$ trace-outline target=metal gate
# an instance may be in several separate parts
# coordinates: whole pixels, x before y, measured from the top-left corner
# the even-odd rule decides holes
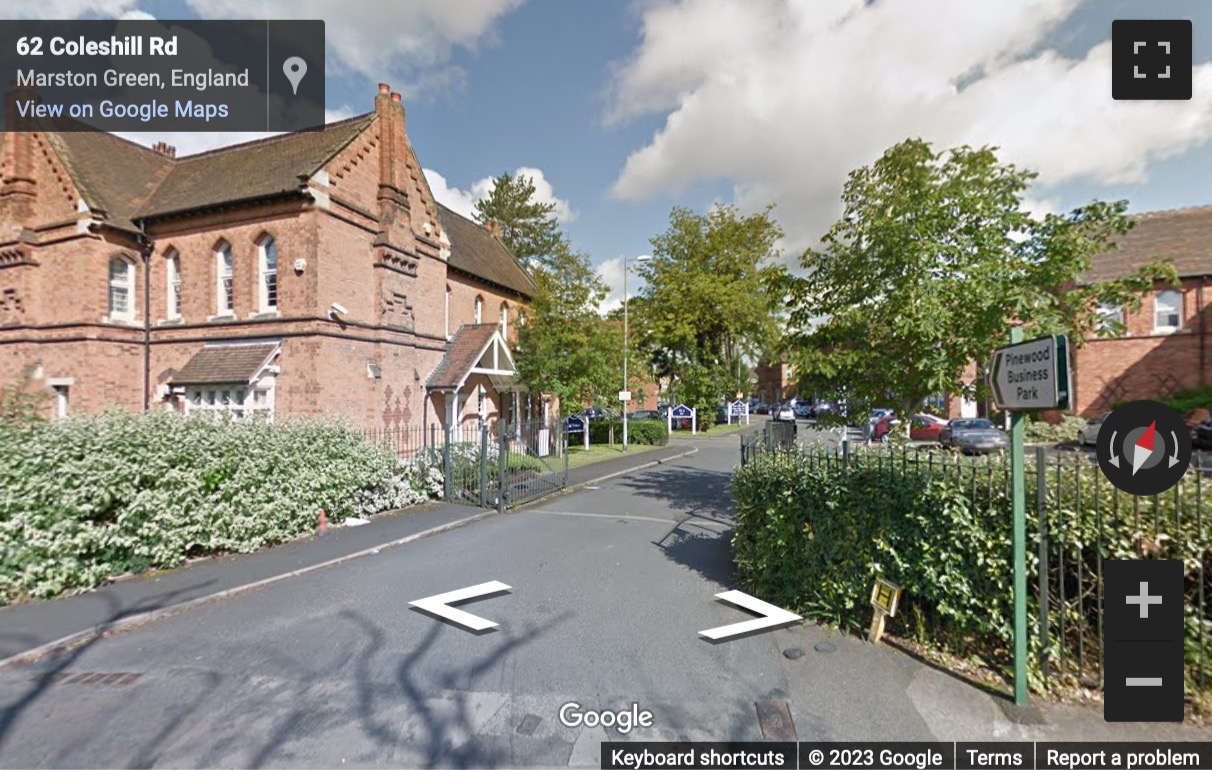
[[[445,480],[445,498],[450,501],[503,511],[566,488],[568,476],[568,437],[566,425],[549,426],[541,422],[509,423],[484,421],[475,426],[447,431],[442,460]]]

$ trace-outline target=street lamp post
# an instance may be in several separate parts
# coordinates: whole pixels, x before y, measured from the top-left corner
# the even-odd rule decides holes
[[[628,317],[628,295],[627,288],[628,260],[624,255],[623,273],[624,295],[623,304],[624,318],[623,365],[623,391],[629,391],[628,370],[627,366],[628,360],[629,336]],[[625,452],[628,447],[628,401],[621,401],[623,413],[622,429],[623,429],[622,448]],[[651,255],[640,255],[635,258],[634,262],[644,262],[651,259]]]

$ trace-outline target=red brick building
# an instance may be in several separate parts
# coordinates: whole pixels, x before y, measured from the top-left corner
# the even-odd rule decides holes
[[[757,383],[755,396],[764,403],[773,404],[781,404],[797,395],[797,390],[793,365],[785,362],[778,363],[762,362],[755,367],[755,372]]]
[[[407,134],[400,96],[381,83],[373,111],[312,132],[284,135],[177,159],[171,147],[147,148],[104,133],[25,132],[0,134],[0,384],[29,373],[52,394],[56,414],[113,407],[227,411],[242,414],[341,416],[367,428],[455,424],[499,414],[512,420],[533,408],[515,380],[510,350],[519,306],[529,300],[535,285],[495,233],[435,203]]]
[[[1144,298],[1140,312],[1127,314],[1120,308],[1104,308],[1104,312],[1126,324],[1126,334],[1118,338],[1089,338],[1073,352],[1075,409],[1082,416],[1095,416],[1115,404],[1134,399],[1153,398],[1212,385],[1212,332],[1207,325],[1212,296],[1212,206],[1145,213],[1130,232],[1119,239],[1119,249],[1095,258],[1083,281],[1094,282],[1120,277],[1152,261],[1172,262],[1179,276],[1178,286],[1158,286]]]
[[[1123,277],[1152,262],[1170,262],[1179,276],[1178,285],[1156,285],[1151,293],[1143,297],[1139,312],[1127,313],[1125,308],[1106,307],[1102,313],[1124,324],[1125,334],[1115,337],[1090,337],[1072,350],[1074,397],[1073,412],[1091,418],[1124,401],[1165,397],[1175,392],[1212,387],[1212,330],[1207,327],[1212,294],[1212,206],[1146,213],[1136,217],[1136,227],[1118,239],[1118,249],[1093,257],[1090,270],[1079,279],[1083,285]],[[976,413],[976,405],[951,397],[946,408],[951,417]]]

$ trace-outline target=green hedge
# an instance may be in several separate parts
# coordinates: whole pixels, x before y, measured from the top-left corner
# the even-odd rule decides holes
[[[639,445],[655,445],[662,446],[668,444],[669,434],[666,422],[655,420],[628,420],[628,437],[629,443]],[[608,443],[610,429],[613,424],[614,443],[622,443],[622,421],[597,420],[589,422],[590,444],[601,444]],[[576,444],[576,435],[569,439],[572,444]]]
[[[128,571],[173,567],[191,557],[228,552],[248,552],[314,531],[321,507],[335,524],[348,517],[404,507],[441,494],[441,468],[399,462],[392,453],[370,446],[355,429],[302,420],[281,425],[182,418],[166,411],[139,416],[123,413],[76,417],[60,422],[28,423],[0,422],[0,593],[0,603],[55,596],[67,591],[91,588]]]
[[[901,610],[891,627],[920,641],[959,647],[1007,670],[1012,636],[1011,566],[1012,520],[1005,485],[1008,471],[1005,459],[914,463],[914,457],[856,451],[849,464],[796,453],[767,453],[734,473],[732,484],[736,513],[733,548],[739,582],[758,597],[812,618],[857,632],[871,621],[870,595],[875,578],[880,575],[903,587]],[[1145,504],[1136,515],[1132,496],[1112,490],[1095,466],[1069,464],[1059,478],[1049,469],[1046,493],[1051,551],[1049,580],[1053,591],[1051,650],[1054,668],[1065,643],[1069,662],[1076,658],[1078,628],[1085,628],[1085,651],[1097,650],[1098,609],[1093,599],[1101,559],[1140,558]],[[1187,575],[1187,674],[1202,664],[1205,681],[1212,686],[1212,646],[1199,653],[1200,639],[1212,645],[1212,625],[1196,611],[1200,575],[1212,575],[1206,537],[1199,529],[1196,487],[1191,474],[1177,489],[1148,502],[1146,541],[1159,558],[1184,559]],[[1027,476],[1029,617],[1038,618],[1038,537],[1035,512],[1035,474],[1029,457]],[[1031,627],[1033,685],[1038,687],[1039,639]],[[1060,607],[1057,592],[1061,579],[1068,587],[1068,606]],[[1061,641],[1057,628],[1064,615],[1069,639]],[[1081,581],[1084,603],[1075,601],[1077,581]]]
[[[1085,418],[1072,415],[1064,415],[1059,423],[1053,425],[1044,420],[1028,416],[1024,426],[1024,435],[1026,443],[1042,443],[1051,444],[1076,442],[1079,430],[1086,422]]]

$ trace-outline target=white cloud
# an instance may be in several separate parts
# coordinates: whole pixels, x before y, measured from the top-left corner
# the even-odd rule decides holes
[[[188,6],[204,19],[245,19],[251,16],[274,19],[327,19],[326,38],[329,55],[327,66],[332,72],[349,71],[374,81],[387,80],[406,97],[462,83],[465,74],[449,61],[455,49],[476,50],[481,44],[494,42],[493,29],[499,19],[522,4],[523,0],[447,0],[440,2],[383,2],[379,0],[344,0],[337,7],[329,0],[263,0],[251,3],[247,0],[187,0]]]
[[[495,187],[495,177],[484,177],[475,181],[468,190],[451,187],[447,179],[441,174],[431,169],[422,169],[436,199],[442,204],[467,217],[473,216],[475,203],[489,196]],[[519,167],[514,174],[515,177],[526,177],[533,182],[535,189],[535,199],[539,202],[554,205],[553,213],[561,224],[573,221],[577,216],[568,200],[556,196],[553,185],[546,179],[543,170],[531,167]]]
[[[10,7],[6,8],[6,18],[17,19],[28,19],[67,20],[86,17],[121,18],[143,18],[143,16],[128,16],[132,13],[138,14],[138,0],[39,0],[35,2],[19,2],[9,3]]]
[[[622,306],[624,297],[623,266],[624,260],[623,256],[605,260],[596,267],[599,276],[605,283],[609,290],[599,309],[601,314],[605,315]],[[634,298],[646,284],[637,271],[637,265],[634,258],[629,258],[627,263],[628,271],[626,289],[628,299]]]
[[[849,170],[871,162],[888,146],[917,135],[941,147],[964,143],[1000,146],[1002,158],[1039,171],[1036,202],[1054,185],[1078,181],[1108,184],[1144,181],[1150,162],[1178,155],[1212,138],[1212,64],[1196,67],[1192,101],[1127,102],[1110,99],[1110,43],[1097,44],[1082,59],[1066,59],[1051,50],[1028,55],[1082,0],[1037,0],[1009,3],[974,3],[969,0],[924,0],[867,4],[860,0],[677,0],[650,6],[642,14],[642,42],[615,75],[608,121],[624,121],[644,114],[666,114],[665,123],[646,145],[631,154],[613,186],[615,196],[633,200],[680,193],[701,182],[730,181],[737,204],[754,209],[774,200],[794,254],[813,243],[838,216],[840,190]],[[976,72],[985,74],[961,90],[958,86]]]

